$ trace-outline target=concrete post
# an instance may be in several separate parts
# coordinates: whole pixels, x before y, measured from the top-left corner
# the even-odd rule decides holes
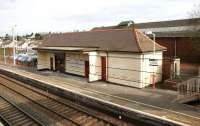
[[[186,93],[187,91],[186,95],[190,94],[189,93],[189,83],[187,79],[186,84],[187,89]]]
[[[197,90],[197,95],[198,93],[200,97],[200,82],[198,77],[197,79],[197,88],[196,86]]]
[[[198,75],[200,78],[200,66],[198,69]]]

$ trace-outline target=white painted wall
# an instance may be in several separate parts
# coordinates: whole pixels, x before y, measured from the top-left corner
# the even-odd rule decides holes
[[[158,66],[150,66],[149,61],[150,58],[153,58],[153,53],[140,54],[130,53],[117,53],[111,52],[107,53],[93,52],[89,52],[90,70],[89,80],[90,82],[94,81],[101,80],[101,56],[106,56],[107,58],[107,81],[111,82],[125,85],[140,88],[142,88],[151,84],[152,84],[152,78],[153,70],[155,70],[156,76],[156,82],[158,82],[162,80],[162,52],[159,52],[155,53],[155,59],[159,59],[158,64]]]
[[[140,79],[140,72],[139,72],[141,68],[140,63],[141,60],[140,55],[132,53],[115,53],[111,52],[107,53],[103,52],[89,52],[90,69],[90,73],[89,80],[90,82],[94,81],[101,80],[101,56],[105,56],[106,57],[107,65],[107,81],[115,83],[122,84],[135,87],[140,87],[141,84],[138,82],[142,81]]]
[[[140,87],[140,71],[141,67],[140,60],[140,55],[131,53],[109,53],[108,60],[108,81],[111,82],[122,84],[135,87]]]
[[[101,80],[101,55],[103,56],[107,55],[105,53],[95,52],[90,52],[88,53],[89,57],[89,64],[90,68],[89,79],[90,82],[94,81]]]
[[[53,57],[54,62],[55,61],[54,56],[54,54],[49,52],[42,51],[38,51],[37,56],[37,62],[38,60],[37,68],[38,70],[43,69],[50,69],[50,57]],[[55,64],[53,64],[54,68],[55,70]]]
[[[149,59],[153,58],[153,53],[138,54],[132,53],[117,53],[111,52],[107,53],[103,52],[99,52],[93,51],[95,52],[88,52],[88,54],[82,54],[79,52],[71,53],[73,52],[66,52],[66,57],[65,68],[66,72],[70,73],[84,76],[85,74],[85,61],[89,61],[89,80],[90,82],[94,81],[101,80],[101,56],[105,56],[106,57],[107,65],[107,81],[135,87],[140,88],[147,86],[152,83],[152,75],[154,70],[156,74],[156,82],[158,82],[162,80],[162,52],[156,52],[155,54],[155,58],[158,59],[158,66],[150,66],[150,64]],[[38,63],[37,68],[40,69],[50,69],[50,57],[54,58],[54,54],[48,52],[38,51]],[[55,68],[55,63],[54,65],[54,70]]]
[[[89,61],[89,59],[88,54],[83,54],[79,52],[66,52],[65,55],[66,53],[65,61],[66,59],[65,64],[65,72],[66,72],[79,75],[84,76],[85,74],[85,61]],[[55,71],[55,58],[54,53],[52,53],[44,51],[38,51],[38,59],[37,57],[38,61],[37,68],[38,70],[43,69],[50,69],[50,58],[53,57],[53,68]]]
[[[89,58],[87,54],[83,54],[80,52],[66,52],[65,55],[66,56],[65,61],[66,59],[65,64],[65,72],[74,74],[78,75],[85,76],[85,61],[89,61]]]
[[[153,52],[149,53],[146,53],[141,55],[141,79],[142,83],[141,88],[149,85],[153,83],[153,75],[155,75],[155,82],[163,81],[162,80],[162,59],[163,53],[161,52],[156,52],[155,55],[155,59],[157,59],[157,62],[158,66],[151,66],[150,63],[149,59],[153,59],[154,57]]]

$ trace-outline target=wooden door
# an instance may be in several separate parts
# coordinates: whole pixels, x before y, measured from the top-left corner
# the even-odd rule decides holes
[[[55,69],[57,72],[58,68],[58,60],[56,59],[58,59],[56,54],[55,57]]]
[[[65,71],[65,53],[62,53],[60,56],[60,71],[64,73]]]
[[[85,61],[85,77],[88,78],[89,76],[89,61]]]
[[[50,70],[54,71],[53,70],[53,57],[51,57],[50,60]]]
[[[59,71],[64,73],[65,71],[65,54],[63,53],[59,53],[55,54],[55,70]]]
[[[102,67],[101,72],[103,74],[101,74],[103,82],[104,81],[108,80],[106,78],[106,57],[102,56],[101,59],[101,69]]]

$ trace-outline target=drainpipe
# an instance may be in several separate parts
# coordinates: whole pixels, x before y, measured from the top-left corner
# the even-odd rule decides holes
[[[142,88],[146,86],[146,76],[144,79],[145,74],[144,76],[144,54],[142,54],[142,63],[141,68],[142,74],[140,75],[142,75],[141,79],[142,83]]]
[[[175,45],[175,49],[174,52],[175,50],[175,54],[174,58],[176,58],[176,36],[175,39],[175,43],[174,47]]]
[[[109,68],[108,64],[109,65],[108,61],[109,63],[108,51],[106,52],[107,56],[107,61],[106,59],[107,63],[106,61],[107,74],[106,81],[108,81]]]

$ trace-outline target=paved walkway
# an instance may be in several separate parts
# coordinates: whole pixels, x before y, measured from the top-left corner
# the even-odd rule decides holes
[[[182,124],[194,125],[195,126],[200,126],[200,110],[186,105],[175,102],[177,93],[169,90],[153,89],[148,88],[144,89],[139,89],[112,84],[111,83],[99,82],[88,83],[86,79],[81,77],[77,77],[75,76],[52,72],[48,71],[32,72],[25,70],[0,65],[0,69],[4,69],[4,70],[12,72],[25,77],[40,81],[49,85],[50,85],[75,92],[78,94],[83,94],[86,96],[91,97],[95,99],[102,100],[108,103],[114,104],[121,107],[134,111],[166,120],[170,121],[179,122]]]

